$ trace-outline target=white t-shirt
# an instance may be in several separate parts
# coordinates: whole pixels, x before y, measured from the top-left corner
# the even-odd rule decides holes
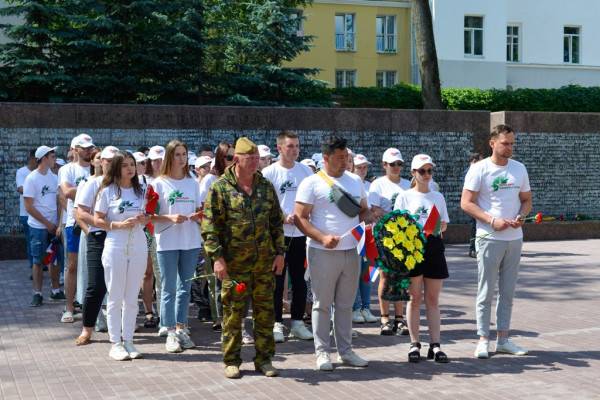
[[[57,186],[57,176],[48,170],[45,175],[41,173],[36,169],[29,174],[26,178],[23,187],[23,197],[33,198],[33,205],[42,215],[46,219],[57,226],[58,221]],[[28,220],[28,226],[39,229],[47,229],[45,225],[41,222],[29,215]]]
[[[216,175],[209,173],[203,179],[199,185],[200,186],[199,190],[200,194],[199,198],[202,205],[204,203],[207,196],[210,188],[213,182],[215,182],[218,178]]]
[[[434,205],[437,209],[439,213],[441,221],[448,223],[450,222],[448,215],[446,203],[444,197],[440,192],[434,191],[430,191],[426,193],[419,192],[413,188],[402,192],[397,196],[394,207],[394,210],[407,210],[410,214],[418,216],[418,222],[424,227]]]
[[[296,195],[296,202],[313,205],[310,217],[310,222],[320,231],[326,234],[337,235],[345,235],[334,249],[326,249],[318,242],[309,238],[307,241],[309,246],[315,248],[329,250],[345,250],[356,248],[357,242],[349,232],[353,228],[359,224],[359,217],[350,218],[339,209],[330,196],[331,188],[324,179],[317,174],[313,174],[305,179],[301,182]],[[357,175],[345,172],[340,178],[330,177],[336,185],[340,187],[347,192],[359,202],[366,198],[366,194],[363,183]]]
[[[86,181],[90,175],[90,167],[83,167],[76,163],[70,163],[59,169],[59,185],[67,183],[72,187],[78,187],[81,181]],[[74,200],[68,199],[67,204],[67,214],[66,227],[74,226],[75,222],[73,211]]]
[[[162,176],[154,180],[152,185],[154,189],[159,196],[159,215],[179,214],[189,216],[194,213],[201,207],[199,184],[194,178],[188,177],[178,180]],[[188,220],[177,225],[171,222],[154,222],[157,245],[157,251],[178,250],[188,250],[202,247],[202,239],[200,233],[200,226],[196,221]]]
[[[294,209],[297,190],[301,182],[306,178],[314,175],[313,171],[308,167],[296,161],[294,167],[288,169],[282,166],[278,162],[269,166],[262,170],[262,175],[272,183],[277,194],[280,205],[285,216],[292,214]],[[284,224],[284,235],[288,237],[299,237],[304,236],[302,232],[296,228],[291,224]]]
[[[105,220],[109,222],[123,221],[129,218],[135,217],[144,211],[142,209],[143,203],[143,194],[136,195],[133,188],[121,188],[121,194],[119,198],[117,188],[114,184],[105,188],[100,192],[94,210],[106,214]],[[146,247],[145,235],[143,231],[143,225],[136,223],[134,227],[130,229],[114,229],[108,231],[105,245],[120,248],[127,247],[127,245],[140,245],[141,242]]]
[[[514,219],[520,211],[521,203],[519,196],[520,192],[527,192],[531,191],[527,170],[522,163],[509,159],[507,165],[499,166],[493,163],[489,157],[472,165],[465,178],[464,188],[474,192],[478,192],[477,203],[482,210],[493,217],[499,218]],[[507,241],[520,239],[523,237],[522,228],[514,228],[510,227],[502,231],[494,231],[489,224],[477,220],[477,236],[491,234],[486,238]]]
[[[393,183],[387,176],[383,176],[376,179],[371,183],[368,195],[370,206],[376,206],[381,208],[386,212],[391,211],[397,195],[402,191],[410,188],[410,181],[403,178],[401,178],[399,183]]]
[[[95,205],[98,191],[101,185],[103,179],[102,175],[98,177],[93,177],[87,181],[80,183],[80,186],[77,191],[74,203],[74,208],[76,208],[80,205],[84,206],[90,209],[91,214],[94,214]],[[102,230],[92,225],[89,225],[89,233]]]
[[[16,184],[17,188],[22,187],[23,187],[25,180],[25,179],[32,171],[26,166],[19,168],[16,173]],[[24,195],[20,194],[19,216],[28,216],[27,211],[26,213],[24,202],[23,196]]]

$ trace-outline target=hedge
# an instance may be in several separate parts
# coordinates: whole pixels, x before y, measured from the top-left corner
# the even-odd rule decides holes
[[[520,89],[512,90],[461,88],[448,88],[442,89],[442,99],[448,110],[524,111],[565,112],[600,112],[600,87],[583,87],[571,85],[555,89]],[[343,107],[388,108],[419,109],[423,107],[421,99],[420,87],[414,85],[400,84],[390,88],[361,87],[337,89],[332,89],[333,99]]]

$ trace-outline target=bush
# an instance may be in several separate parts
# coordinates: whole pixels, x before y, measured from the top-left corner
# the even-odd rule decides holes
[[[600,87],[583,87],[572,85],[554,89],[520,89],[512,90],[461,88],[448,88],[442,89],[442,99],[448,110],[478,110],[499,111],[532,111],[555,112],[600,112]],[[422,108],[420,87],[412,85],[399,84],[391,88],[355,88],[331,89],[336,101],[343,107],[350,107],[414,109]]]

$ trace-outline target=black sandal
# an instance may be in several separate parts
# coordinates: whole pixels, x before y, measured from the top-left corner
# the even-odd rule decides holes
[[[156,317],[155,319],[153,312],[146,312],[145,315],[144,328],[150,328],[152,329],[157,328],[158,324],[157,323]]]
[[[430,343],[427,358],[429,359],[433,359],[435,362],[440,363],[446,363],[450,362],[446,354],[442,351],[439,343]],[[434,348],[436,348],[439,350],[435,351],[434,352]]]
[[[411,362],[415,363],[420,361],[420,352],[421,346],[420,342],[414,342],[410,344],[410,348],[408,354],[408,361]]]
[[[381,322],[380,335],[382,335],[389,336],[394,335],[395,331],[395,329],[394,331],[395,325],[390,321],[389,320],[389,315],[381,315],[382,318],[388,318],[388,321],[384,323],[385,322]]]
[[[396,316],[394,322],[394,332],[395,334],[404,336],[409,335],[409,331],[406,320],[405,321],[404,316]]]

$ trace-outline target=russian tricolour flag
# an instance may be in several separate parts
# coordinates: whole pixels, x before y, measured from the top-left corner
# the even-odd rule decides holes
[[[357,240],[357,253],[362,257],[366,256],[365,239],[365,224],[366,223],[362,222],[361,223],[353,228],[350,233],[351,233],[353,237]]]

